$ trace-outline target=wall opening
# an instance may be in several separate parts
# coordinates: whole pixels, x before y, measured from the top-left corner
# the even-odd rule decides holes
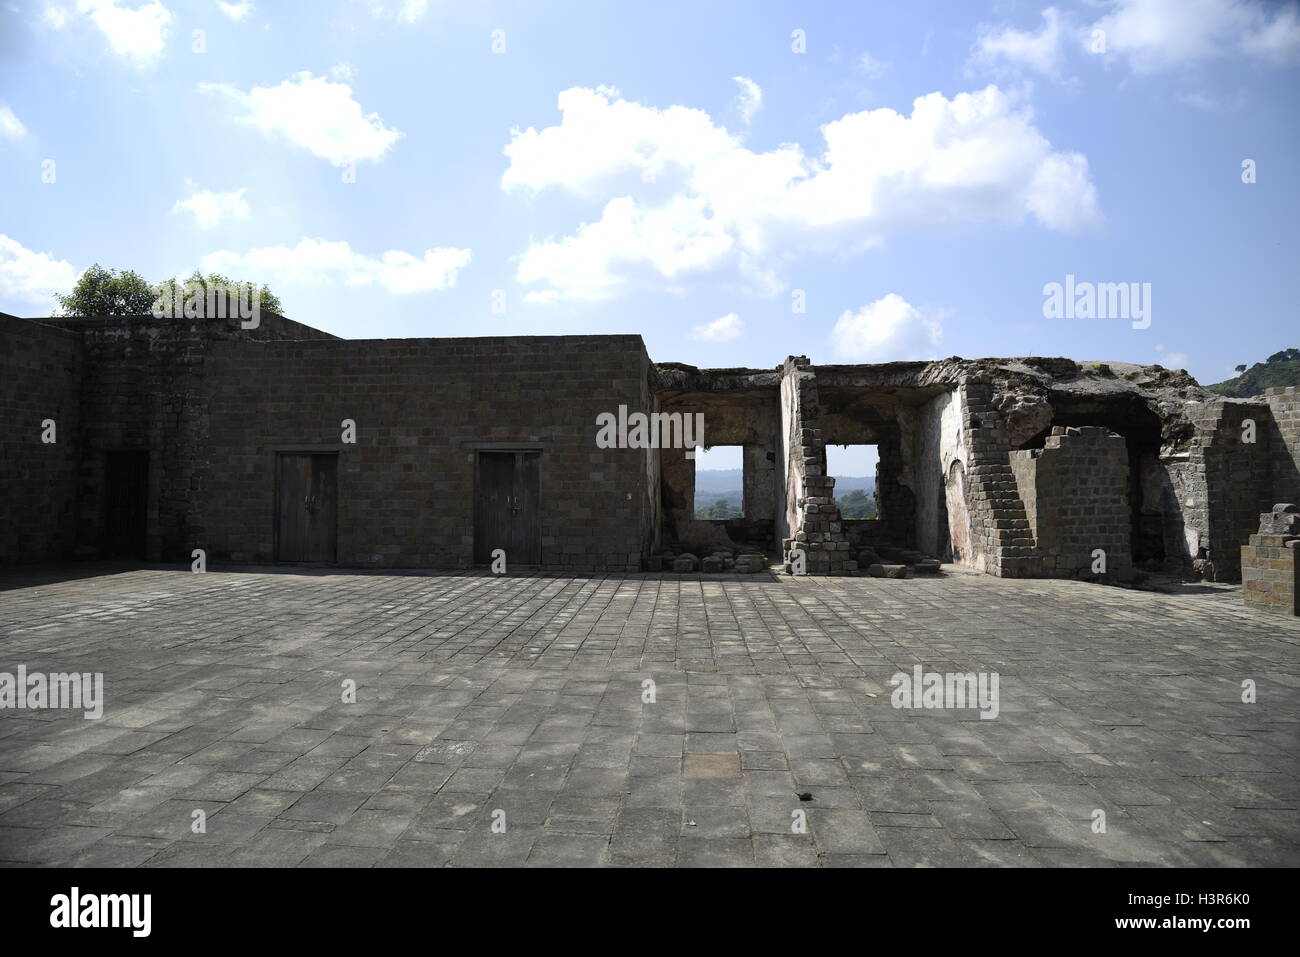
[[[835,479],[834,498],[844,520],[864,520],[880,518],[876,493],[879,451],[875,444],[853,444],[844,446],[826,445],[827,474]]]
[[[745,517],[744,474],[743,445],[721,445],[695,451],[694,517],[699,520],[723,521]]]

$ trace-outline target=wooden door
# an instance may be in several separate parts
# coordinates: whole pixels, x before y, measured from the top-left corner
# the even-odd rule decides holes
[[[286,562],[331,563],[336,562],[337,540],[337,453],[279,453],[278,458],[277,494],[277,560]]]
[[[540,562],[540,453],[535,451],[483,451],[478,454],[476,476],[474,561],[482,564],[491,563],[493,550],[503,549],[507,563],[536,564]]]
[[[148,500],[148,475],[149,453],[145,451],[107,451],[105,465],[105,509],[103,551],[106,557],[144,560],[146,556],[146,543]]]

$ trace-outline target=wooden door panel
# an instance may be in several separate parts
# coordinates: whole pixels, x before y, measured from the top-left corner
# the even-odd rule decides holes
[[[280,453],[278,458],[277,511],[277,560],[289,562],[334,563],[337,558],[337,454]]]
[[[514,498],[512,512],[512,556],[514,561],[525,564],[540,564],[540,452],[521,452],[516,454],[514,477]]]
[[[476,563],[489,563],[492,559],[492,551],[498,548],[505,549],[508,563],[511,559],[511,503],[514,479],[514,453],[480,452],[477,458],[475,505],[474,559]]]

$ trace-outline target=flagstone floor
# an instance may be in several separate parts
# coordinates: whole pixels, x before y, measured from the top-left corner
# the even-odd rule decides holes
[[[1197,585],[1166,595],[1070,582],[1003,580],[956,571],[910,580],[658,575],[490,577],[481,573],[383,573],[255,569],[208,571],[93,564],[6,571],[0,578],[0,674],[103,673],[104,714],[96,721],[68,709],[0,709],[0,863],[90,866],[533,866],[1300,865],[1300,621],[1245,612],[1237,588]],[[978,708],[894,708],[889,678],[920,666],[928,673],[998,674],[997,717],[982,720]]]

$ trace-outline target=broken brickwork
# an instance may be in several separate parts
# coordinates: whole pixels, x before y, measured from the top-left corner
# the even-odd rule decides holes
[[[351,566],[461,568],[483,563],[501,533],[527,565],[574,571],[765,571],[797,557],[809,574],[863,574],[862,560],[891,572],[932,569],[942,560],[1001,577],[1093,577],[1094,552],[1104,551],[1108,581],[1147,569],[1234,581],[1258,515],[1274,502],[1300,500],[1300,397],[1292,387],[1242,401],[1212,395],[1184,373],[1148,366],[1042,357],[822,366],[800,356],[768,369],[705,369],[650,361],[638,336],[586,336],[347,340],[265,313],[260,327],[147,317],[26,320],[0,315],[0,470],[6,491],[0,561],[112,556],[125,525],[138,531],[139,558],[180,563],[202,548],[213,561],[264,563],[306,560],[284,541],[286,509],[305,508],[323,562]],[[742,447],[744,515],[717,522],[695,518],[693,451],[679,444],[597,443],[597,418],[688,414],[704,418],[704,444]],[[875,520],[844,520],[826,464],[827,446],[860,444],[879,450]],[[482,517],[493,507],[526,530],[502,533]],[[58,421],[58,443],[41,442],[41,422]],[[120,508],[123,487],[140,497],[135,511]],[[356,422],[355,443],[341,437],[344,419]],[[320,484],[296,489],[301,474]]]
[[[1241,566],[1244,600],[1247,607],[1276,614],[1300,615],[1300,564],[1297,560],[1297,548],[1300,544],[1300,507],[1294,504],[1275,504],[1269,512],[1260,514],[1258,532],[1250,536],[1248,544],[1241,548]]]

